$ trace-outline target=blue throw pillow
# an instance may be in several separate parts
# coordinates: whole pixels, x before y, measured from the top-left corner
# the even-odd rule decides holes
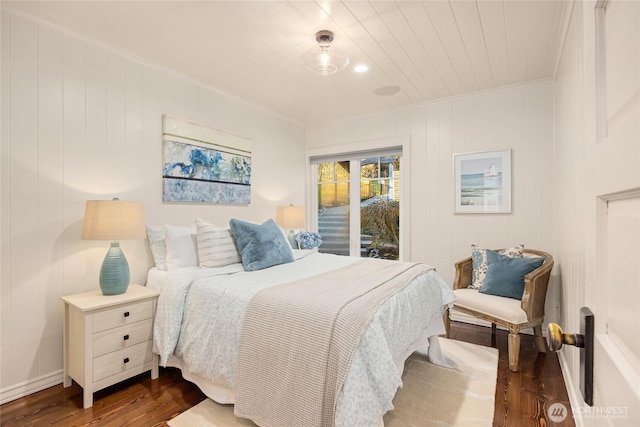
[[[235,219],[230,219],[230,229],[241,257],[243,266],[246,271],[253,271],[262,269],[276,265],[295,261],[294,257],[290,246],[278,225],[271,219],[262,224],[256,224]]]
[[[472,284],[468,287],[477,289],[481,289],[485,279],[487,268],[487,258],[486,253],[487,249],[481,248],[474,244],[471,245],[472,251]],[[499,253],[511,257],[522,257],[524,245],[520,245],[501,250]]]
[[[524,276],[529,273],[538,268],[543,264],[545,258],[539,257],[534,257],[512,258],[490,250],[486,250],[487,258],[487,270],[483,285],[479,292],[494,295],[517,299],[521,299],[524,291]]]

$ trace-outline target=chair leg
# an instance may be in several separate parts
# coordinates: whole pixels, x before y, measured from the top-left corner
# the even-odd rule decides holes
[[[448,338],[450,337],[450,317],[449,308],[448,308],[444,311],[443,316],[443,320],[445,328],[445,337]]]
[[[533,328],[534,332],[535,340],[538,351],[542,353],[546,353],[546,349],[545,340],[542,334],[542,327],[543,326],[539,325]]]
[[[519,359],[520,341],[520,337],[518,332],[510,331],[508,338],[508,349],[509,365],[509,369],[513,372],[517,372],[519,368]]]
[[[496,348],[497,348],[496,328],[496,323],[492,323],[491,332],[492,332],[491,337],[491,347]]]

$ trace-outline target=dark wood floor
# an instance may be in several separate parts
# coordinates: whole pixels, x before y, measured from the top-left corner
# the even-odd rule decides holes
[[[27,426],[166,426],[166,422],[204,399],[204,394],[194,385],[182,379],[179,370],[161,368],[159,380],[152,381],[148,372],[94,394],[94,406],[86,410],[82,408],[82,389],[75,384],[66,389],[59,385],[0,406],[0,423],[1,427]],[[550,352],[537,355],[532,337],[523,335],[520,358],[521,370],[516,373],[508,371],[507,333],[499,330],[494,341],[488,328],[452,322],[451,338],[483,345],[499,348],[499,358],[495,408],[494,426],[576,426],[570,413],[563,423],[554,423],[548,420],[546,412],[549,404],[562,403],[570,412],[570,405],[556,354]]]
[[[494,419],[493,427],[504,426],[514,427],[519,426],[556,426],[571,427],[575,426],[567,393],[557,355],[552,352],[538,353],[532,335],[521,335],[520,368],[516,373],[509,371],[508,366],[507,339],[508,335],[507,331],[498,330],[494,340],[490,328],[452,322],[450,338],[491,347],[498,348],[499,354]],[[564,405],[568,412],[566,419],[561,422],[555,422],[548,420],[547,409],[553,403],[560,403]]]

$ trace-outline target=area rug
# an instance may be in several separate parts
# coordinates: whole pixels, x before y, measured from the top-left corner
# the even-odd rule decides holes
[[[451,426],[470,427],[491,426],[493,422],[497,373],[498,349],[457,341],[440,338],[442,351],[457,362],[458,367],[454,369],[444,368],[430,363],[420,354],[413,354],[406,362],[403,377],[403,386],[398,392],[393,401],[394,409],[384,415],[384,427],[425,426]],[[210,399],[207,399],[167,422],[170,427],[222,427],[255,426],[251,421],[235,417],[232,405],[220,405]]]

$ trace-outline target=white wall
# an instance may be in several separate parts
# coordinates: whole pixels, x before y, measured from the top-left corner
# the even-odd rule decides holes
[[[368,140],[393,139],[404,135],[410,140],[410,156],[404,156],[402,162],[410,162],[409,219],[410,240],[404,259],[425,262],[435,266],[447,283],[452,283],[454,262],[470,255],[470,244],[496,248],[521,244],[553,253],[554,236],[552,227],[553,191],[552,150],[553,146],[552,99],[552,82],[540,82],[533,84],[419,105],[400,110],[341,121],[308,126],[306,130],[307,149],[311,151],[334,145],[336,150],[349,151],[349,144],[361,146]],[[453,153],[500,150],[512,148],[512,214],[454,214]],[[550,295],[558,293],[552,284]]]
[[[585,118],[582,109],[586,102],[592,102],[593,90],[590,97],[585,91],[583,40],[581,10],[583,5],[576,1],[556,77],[554,95],[555,122],[554,167],[561,172],[554,190],[554,202],[556,206],[553,219],[556,232],[556,256],[562,284],[560,324],[566,332],[579,331],[579,308],[585,305],[585,245],[587,236],[585,232],[584,199],[586,181],[585,176]],[[574,401],[579,395],[579,350],[565,347],[562,351],[567,388]]]
[[[191,223],[197,215],[223,225],[232,217],[261,221],[273,216],[278,205],[304,203],[304,182],[289,178],[304,175],[304,130],[300,125],[156,67],[94,45],[67,33],[2,9],[2,144],[0,154],[0,237],[1,333],[0,402],[61,382],[62,356],[62,296],[97,289],[98,272],[109,243],[84,241],[80,237],[85,201],[89,199],[109,199],[115,196],[144,203],[147,222],[184,224]],[[162,203],[161,115],[165,113],[252,138],[252,200],[249,206]],[[144,282],[149,260],[146,241],[124,241],[121,245],[129,261],[134,282]]]

